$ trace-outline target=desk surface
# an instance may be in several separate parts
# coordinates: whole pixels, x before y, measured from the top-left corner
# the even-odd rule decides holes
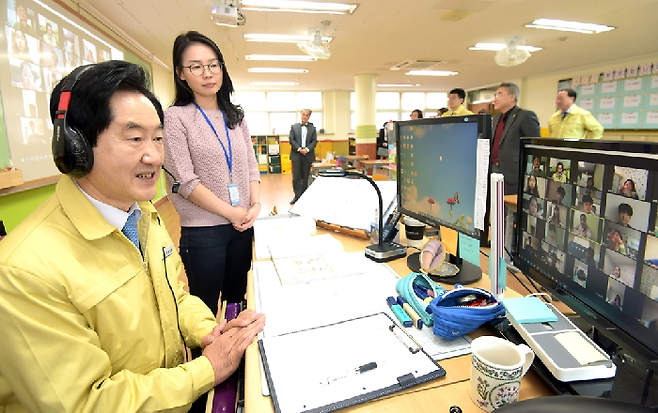
[[[445,377],[403,391],[389,397],[382,398],[341,410],[345,412],[399,412],[403,411],[424,412],[447,412],[450,406],[459,405],[463,412],[483,412],[471,400],[469,394],[470,354],[438,362],[447,372]],[[245,389],[245,413],[273,412],[273,406],[270,398],[262,395],[258,347],[256,341],[248,347],[246,354]],[[546,396],[553,394],[531,369],[521,381],[520,399],[525,399]],[[331,234],[342,243],[346,252],[361,251],[368,245],[367,241],[337,233]],[[410,272],[406,264],[406,259],[400,259],[387,263],[399,274],[405,276]],[[255,296],[253,278],[251,271],[248,278],[247,293],[248,308],[254,309]],[[473,286],[489,289],[489,279],[484,277]],[[469,336],[473,338],[488,334],[488,329],[480,328]],[[482,269],[487,268],[487,258],[480,254]],[[505,296],[519,296],[515,291],[507,290]],[[330,232],[318,228],[318,235]]]

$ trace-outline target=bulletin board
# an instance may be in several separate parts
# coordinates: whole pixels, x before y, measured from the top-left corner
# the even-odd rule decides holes
[[[22,170],[24,182],[60,175],[52,160],[51,143],[53,128],[49,113],[50,98],[53,87],[77,66],[111,60],[128,60],[138,63],[150,72],[150,65],[131,53],[122,45],[79,15],[60,3],[52,0],[7,0],[4,8],[0,5],[0,16],[5,23],[2,28],[5,40],[0,40],[0,95],[2,102],[0,117],[0,166],[9,166],[10,159],[14,167]]]
[[[603,126],[607,130],[658,130],[658,62],[646,62],[640,64],[623,67],[601,73],[587,74],[569,79],[561,80],[558,84],[559,88],[572,87],[578,94],[576,104],[583,109],[590,111]]]

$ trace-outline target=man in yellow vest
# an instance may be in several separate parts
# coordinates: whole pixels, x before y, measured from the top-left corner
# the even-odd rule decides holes
[[[582,109],[574,104],[577,94],[575,90],[568,88],[559,90],[556,101],[556,106],[560,109],[549,118],[549,137],[556,138],[567,138],[582,139],[586,138],[593,139],[600,139],[603,134],[604,128],[589,111]]]
[[[448,106],[449,110],[440,116],[442,117],[472,115],[473,113],[464,107],[463,104],[465,100],[466,94],[464,90],[460,88],[456,88],[449,91]]]

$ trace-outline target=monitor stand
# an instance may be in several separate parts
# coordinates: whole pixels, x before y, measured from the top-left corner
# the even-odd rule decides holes
[[[428,274],[433,281],[451,285],[458,284],[468,285],[479,281],[482,277],[482,271],[479,267],[472,264],[471,263],[449,253],[449,258],[448,262],[455,265],[459,268],[459,272],[456,275],[448,277],[442,276],[435,276],[431,274]],[[407,256],[407,264],[410,269],[415,272],[421,272],[420,263],[420,253],[416,252]]]

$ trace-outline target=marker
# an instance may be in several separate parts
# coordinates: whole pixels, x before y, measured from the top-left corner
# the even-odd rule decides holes
[[[414,324],[412,320],[403,309],[397,302],[393,296],[387,298],[387,303],[398,319],[404,327],[410,327]]]
[[[416,285],[414,285],[413,288],[415,294],[422,300],[423,300],[428,297],[428,295],[425,289]]]
[[[332,376],[328,377],[326,381],[322,381],[321,384],[326,385],[330,384],[338,380],[354,375],[362,374],[368,371],[373,370],[377,368],[377,362],[370,362],[354,369],[347,370],[339,374]]]
[[[398,304],[402,306],[406,313],[410,316],[413,321],[414,326],[419,329],[422,329],[423,325],[423,321],[420,317],[410,305],[402,296],[398,296],[397,299]]]

